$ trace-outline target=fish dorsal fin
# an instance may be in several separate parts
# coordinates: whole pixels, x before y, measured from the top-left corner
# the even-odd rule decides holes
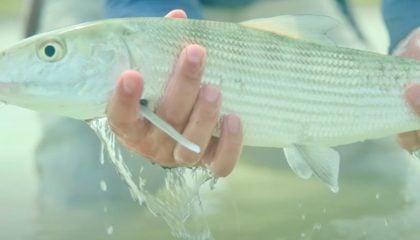
[[[330,189],[334,192],[338,192],[339,188],[338,186],[339,164],[339,154],[334,150],[332,148],[316,146],[293,145],[284,149],[287,160],[290,166],[295,173],[299,176],[306,179],[310,177],[312,173],[318,177],[321,181],[328,185]]]
[[[251,28],[274,33],[296,39],[304,40],[321,44],[328,45],[335,45],[335,43],[326,35],[328,31],[336,27],[339,23],[334,19],[326,16],[308,15],[284,15],[275,17],[255,19],[239,23],[243,26]]]

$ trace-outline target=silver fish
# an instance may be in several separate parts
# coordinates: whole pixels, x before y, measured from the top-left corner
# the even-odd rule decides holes
[[[208,60],[202,82],[219,86],[223,95],[222,114],[235,113],[241,117],[244,127],[244,145],[274,147],[283,147],[290,167],[301,177],[308,178],[314,173],[334,191],[338,191],[339,154],[330,147],[391,135],[420,128],[420,121],[404,100],[403,93],[406,84],[420,80],[420,65],[418,61],[351,49],[336,47],[324,34],[336,24],[330,18],[318,16],[281,16],[272,18],[252,20],[238,24],[212,21],[153,18],[113,19],[70,27],[39,35],[22,41],[2,52],[0,56],[0,100],[38,111],[49,112],[78,119],[91,119],[104,116],[106,105],[114,88],[116,79],[123,70],[134,69],[141,71],[145,77],[145,89],[143,97],[148,100],[152,110],[161,96],[174,62],[182,48],[190,43],[200,44],[208,50]],[[185,140],[168,125],[161,121],[150,111],[145,111],[148,118],[154,123],[195,152],[200,150],[197,146]]]

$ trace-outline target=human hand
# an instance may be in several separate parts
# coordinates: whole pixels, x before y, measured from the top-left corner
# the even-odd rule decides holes
[[[418,28],[410,34],[406,39],[402,41],[395,51],[394,54],[399,56],[417,59],[420,60],[420,28]],[[415,131],[407,132],[397,135],[397,141],[401,147],[411,152],[415,151],[420,149],[420,130]],[[414,111],[420,116],[420,84],[416,83],[408,85],[404,93],[406,100]]]
[[[131,70],[125,72],[121,75],[107,109],[107,115],[110,125],[122,144],[128,148],[158,164],[168,167],[204,165],[208,166],[215,176],[220,177],[227,176],[233,169],[241,151],[243,134],[241,122],[238,116],[231,114],[223,117],[221,121],[221,131],[220,138],[212,137],[212,133],[217,123],[222,99],[221,93],[216,87],[208,85],[202,85],[200,81],[203,73],[206,59],[206,50],[198,45],[192,44],[183,49],[171,76],[168,81],[165,92],[155,113],[181,133],[186,138],[200,146],[201,154],[194,153],[177,143],[167,135],[144,118],[140,117],[139,101],[141,97],[144,85],[143,77],[138,72]],[[181,10],[173,10],[166,17],[179,18],[186,18],[186,14]]]

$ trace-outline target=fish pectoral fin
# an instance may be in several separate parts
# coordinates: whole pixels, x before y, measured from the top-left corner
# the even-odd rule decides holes
[[[334,149],[326,147],[312,146],[296,145],[292,145],[292,146],[285,148],[284,151],[288,162],[293,171],[299,176],[305,179],[307,179],[313,174],[318,177],[321,181],[328,185],[332,192],[338,192],[339,188],[338,186],[339,164],[339,154]]]
[[[337,20],[326,16],[308,15],[285,15],[269,18],[255,19],[239,23],[243,26],[264,31],[275,33],[279,35],[286,36],[291,38],[304,40],[326,45],[336,45],[327,35],[327,33],[338,25]]]
[[[141,111],[142,115],[154,125],[161,130],[167,134],[177,142],[191,151],[196,153],[200,153],[201,150],[199,146],[193,143],[187,139],[179,133],[169,124],[163,120],[152,111],[146,106],[140,104],[141,108]]]
[[[284,153],[287,161],[291,169],[300,177],[304,179],[308,179],[312,176],[313,172],[311,168],[303,157],[302,155],[295,146],[290,147],[284,148]]]

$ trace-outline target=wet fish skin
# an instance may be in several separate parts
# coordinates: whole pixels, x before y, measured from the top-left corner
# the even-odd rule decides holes
[[[307,178],[312,174],[311,168],[323,181],[332,182],[326,170],[328,166],[318,166],[321,158],[337,159],[327,164],[334,166],[332,171],[338,171],[338,155],[321,149],[329,147],[382,137],[420,128],[420,122],[403,97],[404,88],[409,83],[420,80],[420,65],[418,61],[351,49],[337,47],[330,44],[318,43],[324,33],[311,37],[318,42],[313,42],[305,37],[305,31],[313,27],[310,22],[316,23],[316,18],[302,21],[309,24],[306,29],[291,29],[293,34],[288,34],[289,27],[279,30],[274,28],[281,26],[282,18],[274,18],[259,30],[258,25],[240,24],[208,21],[153,18],[108,20],[64,29],[44,34],[25,40],[4,52],[0,60],[0,83],[8,85],[6,92],[0,89],[0,100],[39,111],[45,111],[79,119],[89,119],[104,116],[105,108],[118,76],[125,69],[135,69],[141,71],[145,77],[145,88],[143,97],[148,100],[150,107],[156,105],[164,90],[166,81],[182,48],[191,43],[199,44],[207,48],[208,60],[202,82],[220,87],[224,98],[221,108],[221,114],[236,113],[241,117],[244,127],[244,145],[293,148],[287,156],[302,156],[305,162],[316,162],[305,167],[300,160],[294,170],[301,176]],[[39,55],[46,54],[45,46],[55,42],[65,53],[56,61],[49,61]],[[24,62],[26,69],[19,68]],[[317,156],[311,160],[307,155]]]
[[[245,144],[260,146],[283,147],[292,144],[332,146],[345,144],[368,139],[382,137],[396,133],[420,128],[420,121],[406,103],[402,93],[408,83],[420,80],[420,62],[413,60],[320,44],[298,40],[226,23],[193,21],[187,25],[180,21],[158,21],[149,19],[144,22],[143,34],[130,34],[126,38],[128,42],[133,42],[135,38],[140,44],[129,45],[130,52],[138,56],[131,61],[137,69],[143,72],[146,78],[146,85],[153,84],[145,89],[145,98],[155,100],[159,98],[172,65],[181,48],[188,43],[197,43],[204,46],[208,52],[208,61],[202,82],[218,86],[222,90],[223,96],[222,113],[234,112],[241,116],[245,127]]]

